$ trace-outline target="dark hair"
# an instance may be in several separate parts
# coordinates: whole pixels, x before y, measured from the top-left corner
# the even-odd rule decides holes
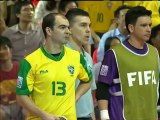
[[[152,40],[151,39],[156,37],[157,36],[159,31],[160,31],[160,24],[156,25],[158,26],[153,27],[151,31],[151,35],[149,41],[146,42],[153,45]]]
[[[151,17],[152,12],[151,11],[146,9],[145,7],[141,6],[138,6],[134,7],[127,11],[125,18],[125,21],[126,27],[129,33],[130,33],[129,28],[128,30],[128,25],[131,24],[135,25],[135,23],[136,23],[138,18],[142,16],[150,16]]]
[[[112,43],[113,39],[116,39],[120,41],[118,37],[108,37],[105,42],[104,49],[105,47],[105,51],[109,50],[111,46],[111,41]]]
[[[46,8],[46,10],[51,11],[55,9],[56,7],[57,2],[54,0],[50,1],[47,1]]]
[[[81,9],[77,8],[72,8],[74,9],[69,10],[66,15],[65,15],[68,20],[71,26],[73,22],[75,17],[78,16],[85,16],[89,17],[89,16],[88,12],[85,11]]]
[[[74,0],[68,0],[70,1],[62,0],[61,0],[59,4],[58,11],[59,9],[59,13],[60,11],[65,12],[65,9],[68,4],[72,2],[76,2],[75,3],[77,6],[78,8],[78,3]]]
[[[42,29],[46,38],[47,34],[45,29],[47,28],[45,27],[48,27],[53,30],[55,23],[56,16],[58,16],[58,15],[63,17],[66,18],[64,16],[59,13],[51,13],[47,15],[43,18],[42,27]]]
[[[31,1],[27,1],[23,0],[25,1],[20,1],[16,2],[15,7],[15,12],[16,14],[20,14],[21,8],[24,6],[28,5],[32,5],[34,9],[34,6]]]
[[[12,44],[10,40],[6,37],[2,36],[0,36],[0,46],[5,46],[6,45],[10,48],[12,48]]]
[[[121,9],[122,10],[127,9],[131,9],[132,7],[131,6],[123,5],[121,6],[119,6],[114,12],[114,17],[117,18],[119,17]]]

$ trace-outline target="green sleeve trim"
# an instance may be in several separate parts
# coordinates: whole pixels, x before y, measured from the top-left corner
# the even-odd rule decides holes
[[[29,95],[31,93],[28,88],[27,83],[27,76],[31,68],[31,67],[30,63],[26,60],[25,59],[20,62],[20,66],[18,74],[18,77],[16,90],[16,94],[21,95]]]
[[[84,58],[82,54],[80,54],[80,62],[88,75],[89,79],[90,80],[86,82],[90,82],[92,79],[93,75],[92,74],[92,70],[91,69],[87,67],[87,63]]]

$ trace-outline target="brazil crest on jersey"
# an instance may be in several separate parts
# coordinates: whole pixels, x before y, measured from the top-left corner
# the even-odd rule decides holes
[[[135,53],[127,48],[122,44],[121,44],[119,45],[118,45],[114,48],[113,49],[116,59],[120,78],[121,82],[120,81],[122,91],[123,93],[123,116],[125,120],[156,120],[157,118],[157,111],[158,87],[159,83],[158,76],[158,65],[159,60],[158,53],[156,49],[150,45],[148,45],[148,51],[147,53],[142,55],[138,54]]]
[[[37,106],[41,109],[47,112],[56,116],[64,116],[69,120],[76,120],[75,99],[75,82],[76,78],[77,78],[85,82],[88,82],[91,78],[92,74],[90,70],[88,69],[87,68],[86,62],[83,57],[83,56],[78,53],[78,52],[67,47],[64,47],[59,57],[57,58],[46,52],[44,48],[42,47],[37,50],[25,58],[20,64],[20,68],[18,76],[18,82],[16,90],[17,95],[29,95],[31,99],[35,104]],[[35,115],[31,114],[26,118],[29,120],[41,120],[40,118]]]

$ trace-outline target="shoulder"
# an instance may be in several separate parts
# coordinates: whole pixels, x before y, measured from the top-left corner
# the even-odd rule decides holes
[[[148,46],[149,51],[153,51],[158,53],[158,52],[157,48],[152,45],[151,45],[147,43],[146,42],[147,48]]]
[[[104,60],[102,61],[111,61],[115,60],[115,54],[114,49],[109,49],[111,50],[106,51],[104,56]]]
[[[109,37],[111,37],[115,34],[114,33],[117,29],[118,28],[111,30],[103,34],[102,38],[100,39],[105,39]]]
[[[15,25],[6,29],[2,34],[3,35],[8,37],[12,34],[18,31],[18,24]]]
[[[68,47],[69,46],[64,46],[64,48],[66,52],[71,54],[74,55],[79,55],[81,54],[77,51],[73,49]]]
[[[42,55],[42,53],[41,48],[39,48],[24,58],[27,59],[25,60],[32,62],[30,63],[34,63],[34,61],[38,60]],[[36,58],[36,59],[35,60],[35,58]]]
[[[117,28],[112,30],[105,32],[107,33],[104,33],[102,37],[105,36],[112,34]]]

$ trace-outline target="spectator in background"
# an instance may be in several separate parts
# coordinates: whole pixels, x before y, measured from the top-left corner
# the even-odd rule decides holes
[[[33,25],[34,15],[34,7],[32,3],[28,1],[25,1],[21,2],[17,2],[16,7],[16,15],[19,19],[19,23],[9,28],[2,33],[2,35],[7,37],[10,39],[13,46],[13,55],[12,59],[15,61],[19,61],[25,57],[25,56],[29,54],[35,50],[40,46],[41,46],[44,40],[44,36],[41,27],[34,24]]]
[[[23,118],[21,107],[17,104],[16,99],[16,91],[15,91],[18,75],[19,63],[17,62],[12,62],[12,46],[11,42],[8,38],[1,36],[0,37],[0,116],[1,120],[22,120]]]
[[[116,37],[111,37],[107,38],[107,40],[105,41],[105,45],[104,46],[105,52],[111,48],[111,47],[116,45],[116,44],[120,43],[120,40]],[[97,62],[97,49],[96,49],[93,54],[93,59],[95,65]],[[98,71],[97,74],[99,74]]]
[[[40,0],[31,0],[33,4],[35,7],[36,8],[39,1]]]
[[[7,28],[4,18],[3,13],[2,15],[3,11],[2,7],[0,7],[0,36]],[[1,2],[0,4],[2,4]]]
[[[1,13],[3,17],[6,25],[8,27],[10,27],[18,23],[18,20],[16,16],[15,9],[15,5],[18,1],[19,0],[10,1],[12,0],[8,1],[3,0],[5,1],[0,1],[0,10],[1,8],[0,15]]]
[[[98,58],[97,57],[98,61],[98,62],[102,61],[104,57],[104,51],[105,51],[104,47],[105,41],[106,41],[108,37],[118,37],[118,39],[122,42],[126,39],[128,35],[128,31],[126,30],[125,21],[125,16],[126,12],[132,7],[127,6],[123,5],[125,6],[121,6],[117,8],[114,14],[116,17],[117,15],[117,20],[116,20],[118,24],[118,27],[112,30],[107,32],[104,34],[103,35],[100,41],[98,48],[98,56],[97,54]]]
[[[37,6],[35,10],[35,17],[34,15],[35,19],[35,22],[39,24],[41,24],[44,17],[45,16],[49,14],[50,13],[58,13],[58,8],[60,0],[52,0],[50,1],[39,1]]]
[[[69,10],[74,8],[78,8],[78,3],[75,1],[65,1],[61,0],[59,4],[58,10],[59,12],[60,13],[64,15],[66,15],[66,14]]]
[[[71,38],[67,45],[68,46],[73,49],[81,53],[84,57],[87,63],[87,65],[92,71],[93,65],[93,64],[91,56],[84,50],[83,45],[84,45],[88,44],[90,35],[91,34],[90,27],[91,22],[89,16],[89,15],[86,11],[76,8],[69,10],[66,15],[67,18],[70,24],[69,29],[70,27],[71,34]],[[76,104],[77,120],[95,120],[94,109],[92,94],[93,92],[96,88],[95,80],[93,76],[92,83],[92,87],[78,100]],[[76,88],[77,88],[80,82],[80,81],[77,77],[76,84]]]
[[[158,25],[152,28],[150,40],[148,42],[157,48],[157,49],[159,53],[160,56],[160,24],[158,24]]]

